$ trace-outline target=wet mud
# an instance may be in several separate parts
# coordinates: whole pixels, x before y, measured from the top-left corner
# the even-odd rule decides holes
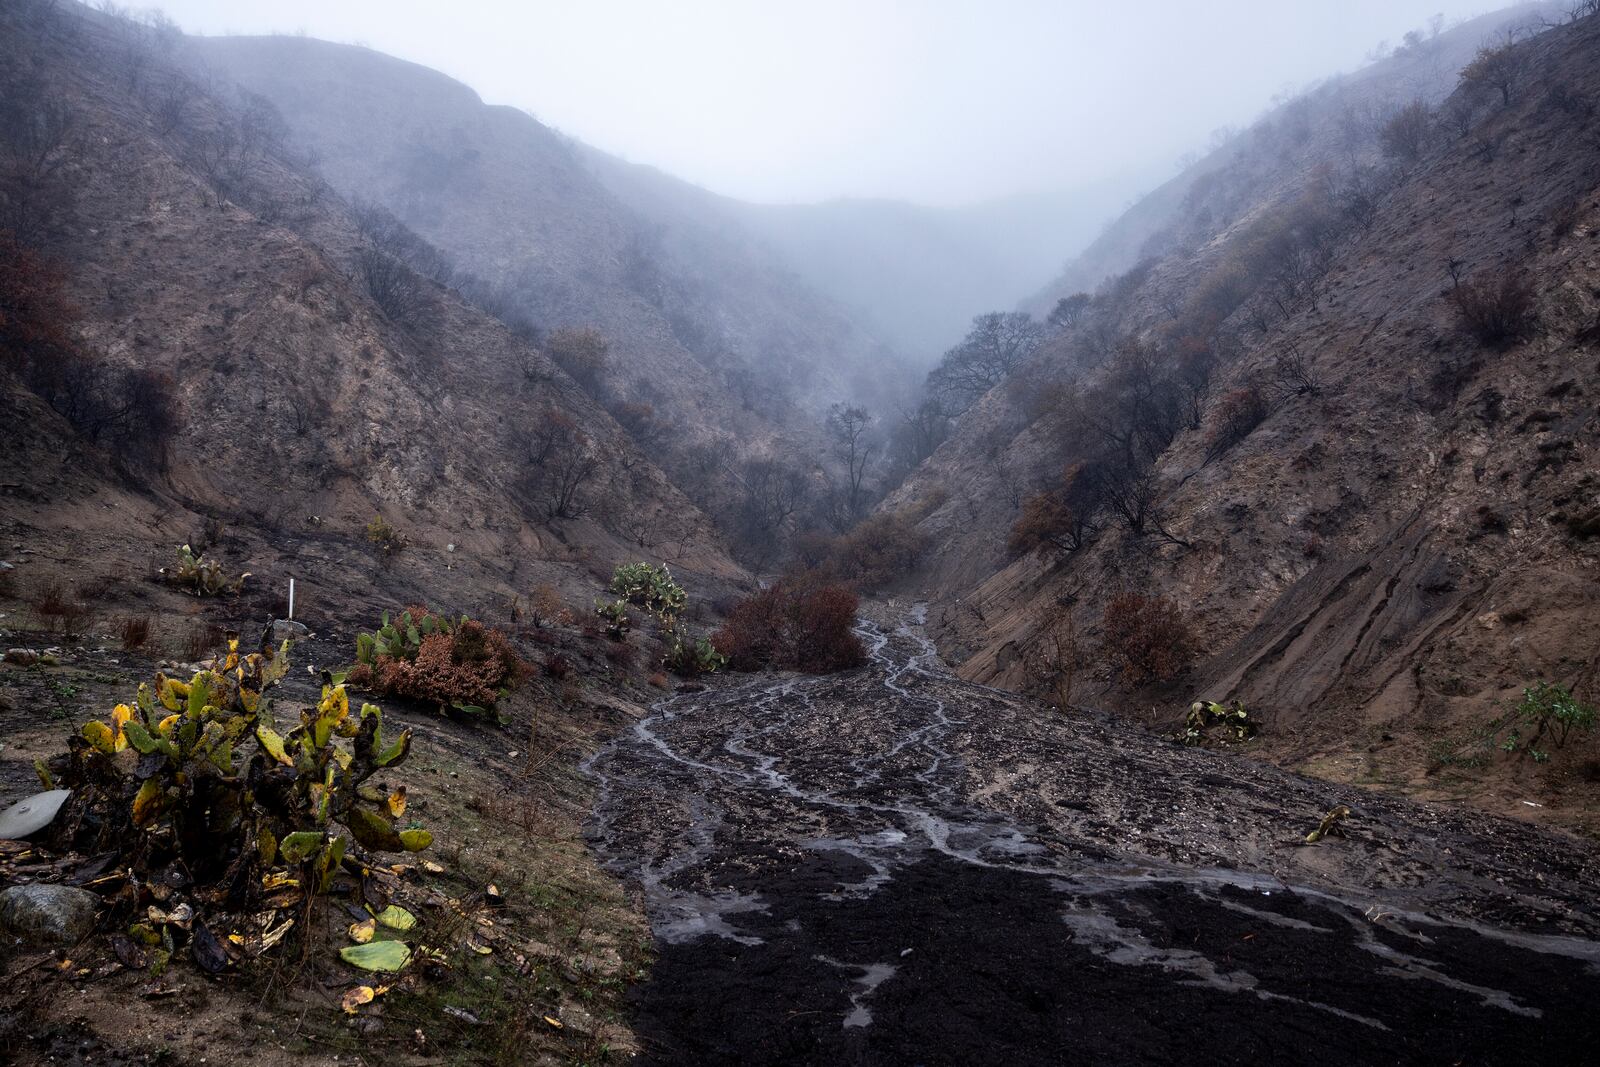
[[[863,670],[822,678],[769,677],[669,699],[589,763],[601,790],[589,837],[606,864],[642,889],[659,950],[650,978],[635,991],[635,1024],[650,1063],[1165,1063],[1204,1059],[1230,1063],[1578,1063],[1599,1048],[1600,943],[1592,903],[1595,851],[1583,843],[1479,817],[1382,798],[1363,798],[1349,838],[1311,847],[1298,843],[1331,787],[1243,759],[1187,750],[1080,713],[1062,717],[1014,696],[960,682],[941,667],[915,613],[862,625],[873,657]]]

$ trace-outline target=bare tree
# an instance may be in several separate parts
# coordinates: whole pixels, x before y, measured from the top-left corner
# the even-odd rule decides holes
[[[864,513],[867,502],[866,479],[867,471],[876,447],[868,433],[874,418],[863,408],[836,403],[830,408],[825,425],[832,442],[834,456],[843,465],[845,481],[841,491],[835,493],[837,500],[833,524],[842,530],[858,521]]]
[[[1024,312],[991,312],[976,317],[965,339],[945,354],[940,363],[928,376],[928,393],[939,398],[949,413],[961,413],[991,389],[1017,371],[1038,348],[1045,336],[1043,328]]]
[[[0,228],[9,229],[25,241],[34,240],[71,206],[73,198],[72,187],[61,172],[73,149],[77,121],[71,110],[41,82],[23,81],[0,86],[0,220]]]
[[[1479,49],[1475,57],[1460,73],[1461,85],[1473,94],[1499,93],[1502,106],[1509,106],[1515,93],[1527,77],[1530,65],[1530,57],[1525,49],[1518,47],[1515,33],[1507,32],[1494,43],[1485,45]]]
[[[521,443],[527,466],[522,479],[523,488],[539,503],[548,519],[580,517],[589,510],[583,490],[598,469],[599,463],[589,438],[570,416],[553,408],[545,408],[522,435]]]
[[[1079,663],[1082,658],[1075,621],[1068,606],[1058,603],[1043,618],[1025,660],[1028,672],[1034,682],[1048,688],[1058,709],[1064,711],[1069,707]]]
[[[1414,100],[1397,111],[1385,124],[1379,134],[1380,146],[1384,155],[1405,164],[1415,163],[1420,157],[1432,130],[1432,115],[1427,105],[1422,100]]]
[[[793,464],[776,458],[755,458],[745,462],[736,478],[742,492],[736,516],[736,530],[739,546],[750,557],[764,563],[776,554],[791,531],[795,518],[806,505],[811,495],[811,482],[806,472]]]
[[[914,409],[900,411],[900,420],[892,432],[890,446],[897,469],[903,474],[908,473],[934,452],[948,438],[951,422],[937,399],[925,397]]]
[[[1059,299],[1049,314],[1048,321],[1051,325],[1061,328],[1070,328],[1077,325],[1092,303],[1092,298],[1088,293],[1078,292]]]
[[[391,321],[403,328],[410,329],[420,324],[431,304],[431,296],[425,282],[409,267],[398,259],[376,248],[367,247],[358,252],[356,265],[357,273],[369,295]]]

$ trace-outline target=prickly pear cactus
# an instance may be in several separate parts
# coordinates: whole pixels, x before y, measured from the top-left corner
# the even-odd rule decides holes
[[[614,571],[608,590],[632,604],[645,608],[668,627],[687,607],[687,593],[673,580],[668,567],[640,562],[618,566]]]
[[[628,601],[619,599],[612,601],[597,601],[595,610],[597,615],[605,622],[607,635],[613,640],[619,641],[625,638],[633,623],[627,613]]]
[[[290,642],[272,648],[268,629],[257,652],[240,655],[238,634],[229,634],[227,652],[184,681],[157,674],[153,685],[141,685],[132,703],[116,705],[107,719],[87,722],[72,739],[61,777],[76,793],[66,831],[82,846],[118,850],[133,871],[156,872],[177,863],[204,891],[236,908],[254,907],[266,888],[292,882],[316,891],[326,890],[347,852],[346,834],[362,847],[382,851],[417,851],[431,844],[431,833],[403,819],[407,810],[404,786],[387,793],[365,784],[377,770],[399,766],[409,753],[413,732],[385,733],[380,708],[369,703],[352,715],[343,682],[328,676],[318,705],[301,711],[299,725],[285,735],[276,730],[269,692],[288,672]],[[296,869],[289,875],[272,875],[273,867]]]
[[[238,595],[250,574],[246,571],[230,582],[219,563],[202,555],[196,557],[189,545],[185,544],[178,548],[179,561],[174,567],[161,569],[159,573],[163,580],[184,588],[196,596],[219,596],[225,594]]]

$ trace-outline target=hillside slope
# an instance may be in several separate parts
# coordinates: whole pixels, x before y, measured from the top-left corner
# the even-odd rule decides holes
[[[1283,171],[1299,162],[1292,151],[1263,151],[1261,141],[1271,139],[1274,125],[1300,130],[1335,119],[1341,136],[1359,141],[1361,130],[1402,102],[1417,98],[1433,106],[1446,97],[1454,87],[1455,75],[1471,58],[1478,46],[1505,27],[1558,19],[1566,9],[1560,3],[1536,2],[1517,5],[1472,19],[1445,32],[1397,49],[1393,55],[1351,74],[1337,76],[1242,133],[1236,134],[1124,212],[1067,265],[1053,281],[1020,305],[1042,318],[1063,295],[1094,290],[1108,279],[1132,269],[1142,259],[1170,253],[1188,217],[1198,212],[1217,173],[1247,160],[1268,181],[1282,181]],[[1334,154],[1326,143],[1316,148],[1325,158]]]
[[[1399,97],[1369,126],[1341,129],[1338,88],[1318,93],[1313,110],[1269,115],[1244,154],[1193,188],[1166,252],[1103,289],[1080,324],[1058,334],[1034,367],[984,399],[888,506],[951,494],[922,524],[938,545],[924,581],[947,594],[936,613],[942,648],[967,678],[1031,689],[1050,673],[1052,634],[1065,634],[1078,670],[1073,700],[1117,705],[1170,725],[1192,698],[1242,699],[1266,719],[1265,752],[1324,774],[1422,789],[1494,794],[1481,783],[1424,775],[1454,762],[1485,763],[1480,734],[1535,680],[1560,682],[1595,700],[1600,654],[1582,620],[1600,611],[1600,466],[1599,310],[1600,19],[1592,16],[1509,47],[1507,85],[1468,84],[1423,113],[1416,142],[1382,153],[1388,118],[1411,98]],[[1119,592],[1166,596],[1187,620],[1199,649],[1193,668],[1163,686],[1117,676],[1103,652],[1106,606]],[[1575,787],[1566,817],[1594,822],[1590,753],[1569,746],[1516,795],[1554,806]],[[1034,515],[1056,542],[1017,556],[1005,544],[1024,503],[1043,490],[1063,505]],[[1509,330],[1471,321],[1458,307],[1523,303]],[[1069,516],[1094,483],[1104,494],[1076,517]],[[1483,771],[1516,775],[1519,759]]]
[[[7,378],[7,404],[36,414],[10,421],[4,457],[8,538],[32,553],[126,576],[146,573],[210,519],[229,531],[228,567],[253,570],[271,583],[298,572],[302,584],[360,597],[430,597],[475,608],[544,580],[588,588],[591,570],[642,551],[634,533],[649,524],[651,550],[716,583],[742,580],[710,524],[642,453],[627,433],[543,354],[445,287],[408,275],[409,307],[384,309],[361,270],[371,251],[345,204],[274,135],[270,114],[223,86],[201,87],[173,59],[173,43],[136,24],[75,9],[23,4],[10,12],[0,75],[21,107],[66,118],[51,187],[63,191],[31,240],[64,270],[77,340],[101,365],[144,369],[161,381],[177,419],[159,462],[108,454],[71,428],[71,396],[57,396],[53,411]],[[552,510],[551,464],[534,462],[543,431],[555,425],[582,484],[575,497]],[[385,516],[411,543],[392,569],[363,533],[374,514]],[[8,188],[8,206],[23,204],[15,185]]]
[[[871,384],[886,356],[882,344],[756,247],[660,198],[626,204],[592,173],[592,154],[518,109],[485,105],[470,88],[425,68],[363,49],[303,38],[193,38],[190,48],[219,71],[272,101],[288,120],[291,138],[316,156],[321,173],[346,196],[381,203],[470,271],[502,290],[504,300],[542,329],[595,326],[612,342],[615,393],[665,410],[687,437],[717,425],[743,441],[809,425],[809,416]]]

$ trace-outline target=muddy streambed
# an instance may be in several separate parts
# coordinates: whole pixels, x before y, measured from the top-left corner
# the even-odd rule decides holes
[[[1060,715],[1009,694],[960,682],[939,664],[916,611],[862,624],[871,664],[831,677],[768,677],[668,699],[587,765],[601,787],[589,839],[611,869],[642,889],[660,954],[634,1005],[638,1032],[653,1063],[1166,1063],[1175,1062],[1572,1064],[1600,1048],[1600,924],[1594,904],[1599,870],[1592,845],[1496,820],[1362,794],[1357,798],[1243,758],[1190,750],[1085,714]],[[1306,847],[1300,840],[1329,806],[1355,806],[1349,838]]]

